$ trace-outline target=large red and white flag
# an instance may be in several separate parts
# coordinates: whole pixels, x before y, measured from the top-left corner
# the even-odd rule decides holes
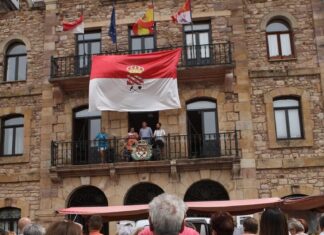
[[[63,31],[71,31],[76,34],[80,33],[83,34],[84,32],[84,20],[82,14],[79,18],[71,22],[63,22]]]
[[[181,49],[133,55],[121,55],[93,56],[92,61],[92,65],[89,89],[89,110],[107,110],[125,112],[154,111],[181,108],[180,104],[177,81],[177,66],[181,53]]]
[[[186,1],[183,6],[179,9],[177,13],[172,16],[171,17],[174,23],[185,24],[187,24],[192,23],[191,10],[191,5],[190,0],[186,0]]]

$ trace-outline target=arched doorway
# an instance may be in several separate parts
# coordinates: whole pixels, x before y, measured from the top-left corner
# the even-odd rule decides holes
[[[225,188],[219,183],[215,181],[209,180],[202,180],[197,182],[196,182],[190,186],[185,194],[184,201],[210,201],[225,200],[229,200],[229,196]]]
[[[100,206],[108,206],[108,201],[104,193],[98,188],[94,186],[82,186],[78,188],[71,194],[71,195],[68,201],[67,206],[68,207],[81,207]],[[84,229],[84,232],[87,232],[87,218],[86,218],[79,216],[76,217],[72,215],[70,219],[82,224]],[[108,227],[108,223],[104,223],[103,228],[101,232],[106,235],[110,234],[109,233]]]
[[[210,156],[220,156],[220,149],[218,129],[217,107],[216,100],[208,98],[201,99],[195,99],[190,101],[186,103],[187,115],[187,128],[189,144],[189,153],[191,157]]]
[[[127,205],[135,205],[148,204],[155,197],[165,192],[164,191],[164,190],[158,186],[154,184],[150,183],[140,183],[131,187],[126,194],[124,200],[124,204]]]
[[[209,180],[202,180],[192,184],[188,189],[185,194],[184,199],[185,202],[194,201],[212,201],[225,200],[229,200],[229,196],[225,188],[219,183],[215,181]],[[206,215],[207,214],[202,214],[194,213],[190,211],[187,212],[188,216],[197,217],[205,217]]]

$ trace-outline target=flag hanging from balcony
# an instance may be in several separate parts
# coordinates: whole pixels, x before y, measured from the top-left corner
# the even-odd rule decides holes
[[[84,32],[84,21],[83,16],[82,14],[79,18],[71,22],[63,22],[63,31],[71,31],[76,34],[80,33],[83,34]]]
[[[142,36],[145,35],[150,35],[154,33],[154,7],[153,5],[149,5],[143,17],[138,19],[133,25],[132,28],[132,30],[135,36],[136,35]]]
[[[93,111],[98,110],[104,111],[105,110],[127,112],[154,111],[181,108],[178,92],[177,77],[177,66],[181,53],[181,49],[170,50],[144,54],[130,55],[112,55],[102,56],[104,55],[93,56],[92,61],[92,66],[90,78],[89,93],[89,109]]]
[[[191,10],[191,5],[190,0],[186,0],[185,4],[179,9],[177,13],[172,16],[171,17],[174,23],[185,24],[187,24],[192,23]]]

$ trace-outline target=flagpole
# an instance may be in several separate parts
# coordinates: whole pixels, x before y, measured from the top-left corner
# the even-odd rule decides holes
[[[192,43],[192,48],[191,53],[192,51],[192,58],[190,59],[193,59],[194,52],[196,48],[195,49],[194,41],[193,24],[192,11],[191,0],[189,0],[190,11],[191,21],[191,27]],[[197,58],[197,55],[196,56]]]
[[[86,57],[86,53],[85,44],[86,46],[85,42],[85,38],[84,31],[82,35],[83,39],[82,37],[83,43],[83,54],[84,52],[83,57],[83,70],[85,69],[86,61],[85,63]],[[84,11],[84,0],[81,8],[81,15],[83,18],[83,24],[84,22],[84,17],[83,13],[84,15],[83,9]]]
[[[115,1],[115,0],[113,2],[114,17],[115,19],[115,31],[116,37],[115,35],[116,40],[115,47],[116,52],[118,52],[118,47],[117,32],[117,27],[116,16]]]
[[[155,13],[154,0],[151,0],[151,2],[153,9],[153,26],[154,28],[153,27],[154,33],[155,35]]]

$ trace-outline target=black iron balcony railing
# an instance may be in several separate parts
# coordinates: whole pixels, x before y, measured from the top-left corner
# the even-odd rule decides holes
[[[139,149],[136,144],[130,149],[125,138],[113,138],[103,142],[101,141],[88,141],[52,142],[51,147],[52,154],[51,159],[51,166],[57,166],[82,165],[105,163],[111,163],[135,161],[139,160],[134,157],[134,153],[138,151],[139,153],[145,155],[147,151],[151,153],[146,160],[153,161],[180,159],[187,159],[210,158],[224,156],[239,157],[239,150],[238,145],[239,131],[200,135],[169,135],[164,137],[164,142],[163,146],[159,145],[153,139],[148,141],[147,149],[143,148]]]
[[[228,42],[226,43],[221,43],[204,45],[188,46],[183,46],[181,58],[179,62],[179,67],[192,67],[196,66],[219,65],[228,65],[232,64],[232,44]],[[82,76],[89,75],[91,67],[91,59],[92,55],[78,55],[76,56],[72,56],[52,58],[51,65],[51,78],[69,77]],[[146,50],[134,51],[125,50],[103,53],[101,54],[110,55],[134,54],[145,53],[150,53],[156,51],[166,50],[170,49],[179,48],[179,47],[167,47],[162,48],[158,48]]]

